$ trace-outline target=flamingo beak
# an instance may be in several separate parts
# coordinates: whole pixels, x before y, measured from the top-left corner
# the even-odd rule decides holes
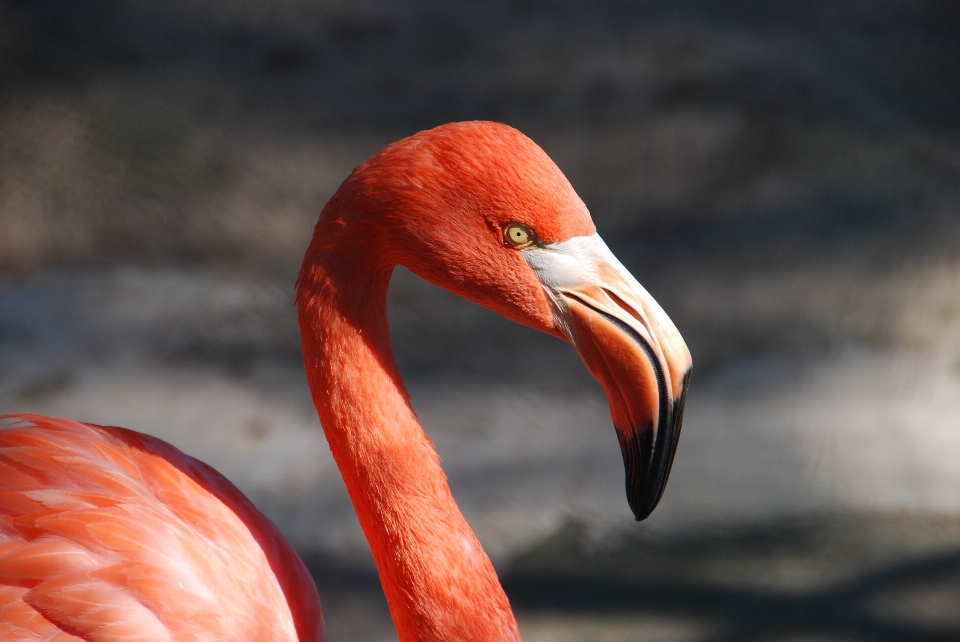
[[[524,256],[543,286],[551,302],[557,327],[575,346],[589,371],[604,387],[623,456],[627,499],[638,522],[649,516],[661,499],[673,462],[681,427],[685,399],[692,363],[690,354],[679,332],[664,311],[613,255],[599,236],[594,235],[524,250]]]

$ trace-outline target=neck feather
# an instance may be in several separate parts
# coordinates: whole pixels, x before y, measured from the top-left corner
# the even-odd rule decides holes
[[[393,358],[386,312],[386,295],[393,266],[376,264],[370,260],[377,252],[347,251],[331,243],[308,252],[298,287],[298,305],[306,375],[325,433],[373,553],[387,599],[401,642],[426,641],[495,641],[520,640],[515,621],[491,563],[455,503],[433,447],[418,423]]]

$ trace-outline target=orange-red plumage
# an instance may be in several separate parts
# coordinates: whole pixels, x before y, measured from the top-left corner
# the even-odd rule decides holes
[[[0,434],[0,640],[157,640],[318,641],[322,639],[319,604],[311,578],[285,537],[230,483],[212,469],[156,439],[126,430],[27,415]],[[50,638],[58,630],[70,635]]]
[[[516,321],[572,342],[607,391],[626,467],[628,500],[640,520],[658,503],[675,452],[691,358],[673,323],[597,237],[588,211],[561,172],[535,143],[505,125],[475,122],[446,125],[397,142],[357,167],[323,209],[296,283],[305,372],[322,425],[371,548],[401,642],[512,642],[520,639],[517,625],[491,562],[455,504],[433,446],[420,427],[394,361],[386,312],[386,294],[393,268],[400,263],[426,279]],[[316,590],[288,542],[233,486],[214,471],[160,441],[125,430],[26,416],[29,425],[0,432],[0,640],[194,640],[321,640],[322,632]],[[516,222],[530,231],[531,243],[507,244],[504,231]]]

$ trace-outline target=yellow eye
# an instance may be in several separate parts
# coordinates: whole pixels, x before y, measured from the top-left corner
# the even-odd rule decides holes
[[[507,243],[512,246],[517,247],[524,247],[534,242],[535,238],[533,231],[525,225],[518,223],[512,223],[507,225],[504,232]]]

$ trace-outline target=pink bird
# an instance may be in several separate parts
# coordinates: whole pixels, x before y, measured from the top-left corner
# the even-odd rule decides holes
[[[491,563],[454,501],[433,446],[420,427],[393,357],[386,312],[386,293],[394,266],[402,265],[431,282],[523,324],[571,342],[606,391],[625,466],[628,501],[638,521],[651,513],[662,495],[676,449],[692,359],[669,317],[616,259],[596,233],[588,211],[558,168],[537,145],[514,129],[496,123],[472,122],[444,125],[394,143],[357,167],[323,208],[297,282],[297,301],[306,374],[320,420],[374,556],[400,641],[519,641],[518,627]],[[323,640],[319,601],[307,571],[286,539],[234,486],[210,468],[158,440],[129,431],[25,415],[19,425],[0,431],[0,640],[146,640]]]

